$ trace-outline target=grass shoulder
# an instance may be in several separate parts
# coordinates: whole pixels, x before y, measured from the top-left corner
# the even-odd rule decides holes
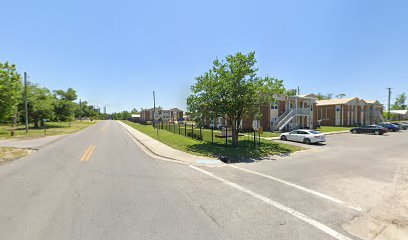
[[[4,164],[11,161],[21,158],[29,154],[34,150],[27,149],[23,149],[7,147],[0,147],[0,165]]]
[[[67,122],[46,122],[46,136],[60,135],[64,134],[68,134],[76,132],[88,127],[96,123],[98,121],[72,121],[71,123]],[[11,126],[3,124],[0,127],[0,139],[30,139],[43,137],[45,133],[44,128],[40,127],[36,128],[30,123],[28,133],[25,132],[25,125],[21,125],[16,126],[15,131],[15,135],[10,137],[10,132]]]
[[[220,156],[227,156],[234,160],[245,159],[252,159],[269,156],[270,155],[287,154],[304,149],[297,146],[273,142],[265,140],[261,142],[259,149],[254,149],[252,138],[245,136],[240,138],[239,145],[237,148],[231,146],[225,147],[225,138],[223,139],[217,138],[215,142],[207,141],[201,141],[180,135],[166,130],[156,130],[150,125],[144,125],[127,121],[123,121],[124,123],[145,134],[171,147],[179,150],[197,155],[217,157]]]

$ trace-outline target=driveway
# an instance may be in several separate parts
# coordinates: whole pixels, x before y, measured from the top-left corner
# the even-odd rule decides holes
[[[37,150],[47,145],[52,143],[65,136],[67,135],[56,135],[54,136],[47,136],[39,138],[29,139],[25,140],[13,139],[1,139],[0,142],[0,147],[5,147],[22,148],[26,148],[33,149]]]
[[[373,218],[379,218],[385,221],[395,222],[406,221],[408,203],[399,200],[408,198],[408,170],[408,131],[401,131],[396,133],[388,133],[382,136],[370,135],[339,134],[326,136],[327,140],[325,144],[314,145],[294,144],[310,148],[309,150],[301,151],[285,157],[277,157],[252,163],[241,163],[225,166],[222,170],[207,167],[208,170],[228,179],[244,182],[247,187],[257,187],[257,191],[274,197],[296,209],[300,209],[323,222],[337,222],[339,228],[345,228],[356,235],[373,239],[384,230],[387,226]],[[332,214],[340,205],[353,207],[362,211],[355,212],[351,218],[347,220],[347,214],[341,214],[344,218],[338,219],[338,213]],[[330,210],[324,208],[325,204],[319,203],[319,199],[335,203]],[[325,209],[324,212],[310,212],[314,208]],[[372,230],[364,230],[369,225]],[[336,204],[337,199],[342,204]],[[307,206],[304,210],[301,206]]]
[[[384,209],[392,210],[396,208],[378,208],[382,196],[395,206],[400,206],[398,199],[388,198],[405,173],[407,154],[402,148],[407,144],[408,131],[387,136],[339,135],[328,137],[328,146],[316,146],[311,150],[299,152],[287,157],[283,157],[251,163],[206,165],[199,164],[189,165],[161,161],[146,154],[117,122],[104,120],[93,127],[61,139],[22,159],[0,167],[0,230],[3,239],[217,239],[324,239],[351,240],[366,233],[356,232],[354,228],[364,229],[368,222],[360,217],[382,214]],[[379,227],[374,223],[375,234],[389,233],[391,228]]]

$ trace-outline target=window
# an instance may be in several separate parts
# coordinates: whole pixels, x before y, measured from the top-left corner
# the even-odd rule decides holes
[[[277,101],[273,101],[271,104],[271,109],[278,109],[278,105]]]
[[[271,124],[272,122],[272,124],[276,123],[277,119],[278,118],[272,118]]]

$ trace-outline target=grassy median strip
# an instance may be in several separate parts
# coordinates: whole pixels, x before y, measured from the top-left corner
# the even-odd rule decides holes
[[[320,128],[316,129],[318,131],[324,133],[331,132],[344,131],[348,131],[353,127],[344,127],[328,126],[321,126]]]
[[[156,130],[150,125],[144,125],[127,121],[122,121],[125,123],[139,131],[173,148],[186,152],[192,153],[197,155],[217,157],[220,156],[227,156],[234,160],[247,159],[251,159],[269,156],[270,155],[287,154],[303,149],[300,147],[278,143],[265,140],[266,141],[261,141],[261,145],[259,149],[254,149],[252,138],[247,136],[240,137],[239,145],[236,149],[230,145],[225,148],[225,139],[215,138],[214,144],[209,141],[201,141],[190,138],[183,135],[178,135],[178,128],[175,134],[166,130],[159,130],[159,139]],[[212,133],[209,131],[204,131],[208,134]],[[209,139],[207,136],[205,139]]]
[[[47,129],[46,130],[46,135],[49,136],[55,135],[68,134],[76,132],[96,123],[96,121],[72,121],[70,127],[68,122],[47,122],[46,125]],[[36,129],[34,128],[33,124],[30,124],[28,133],[25,132],[25,125],[20,125],[16,126],[15,132],[15,136],[13,137],[10,136],[10,130],[11,126],[3,124],[0,127],[0,139],[8,139],[12,138],[25,139],[29,139],[36,138],[44,136],[44,128],[40,127]]]

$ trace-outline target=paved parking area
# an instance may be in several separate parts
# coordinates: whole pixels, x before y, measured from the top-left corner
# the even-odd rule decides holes
[[[290,208],[296,210],[317,221],[341,233],[348,232],[364,238],[369,236],[373,239],[388,226],[381,223],[374,222],[370,219],[378,216],[385,221],[399,221],[399,216],[387,216],[390,212],[387,206],[392,205],[395,213],[403,211],[402,215],[407,215],[405,201],[401,207],[398,199],[406,199],[408,176],[408,131],[401,131],[396,133],[389,133],[382,136],[345,133],[327,136],[327,143],[309,146],[301,144],[299,145],[311,148],[285,157],[277,157],[250,163],[242,163],[227,165],[220,167],[200,167],[210,173],[269,198]],[[398,191],[402,186],[405,191]],[[364,227],[370,228],[366,233]]]

